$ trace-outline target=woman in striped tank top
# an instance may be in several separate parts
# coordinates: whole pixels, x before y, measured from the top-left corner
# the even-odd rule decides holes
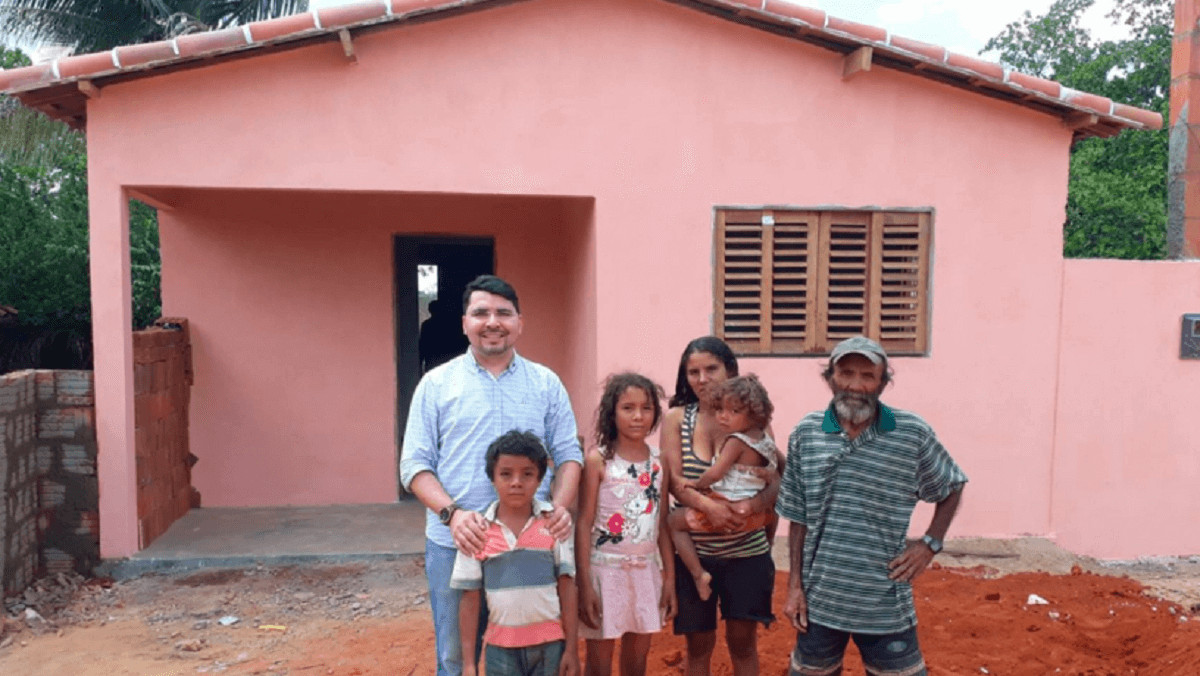
[[[757,623],[769,624],[774,618],[770,606],[775,577],[769,542],[765,529],[739,533],[749,515],[772,512],[779,485],[777,476],[753,499],[732,503],[717,501],[685,485],[680,479],[697,480],[712,463],[718,427],[705,394],[710,387],[738,374],[738,363],[731,349],[717,337],[707,336],[689,342],[681,357],[675,392],[663,421],[660,445],[664,461],[671,474],[672,492],[679,504],[701,511],[717,532],[691,534],[703,566],[711,576],[712,596],[702,601],[690,574],[676,557],[677,614],[673,624],[675,633],[687,636],[687,674],[708,674],[716,638],[718,606],[725,625],[725,636],[735,676],[758,674]]]

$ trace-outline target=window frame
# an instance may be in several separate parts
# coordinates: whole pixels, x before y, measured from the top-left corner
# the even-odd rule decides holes
[[[713,209],[713,296],[712,333],[726,341],[739,357],[827,357],[838,340],[861,333],[879,341],[892,356],[929,356],[931,343],[935,210],[931,207],[756,206],[720,204]],[[755,287],[753,267],[756,253],[758,282]],[[755,240],[754,217],[761,232]],[[838,287],[846,289],[836,304]],[[737,323],[743,330],[730,330]]]

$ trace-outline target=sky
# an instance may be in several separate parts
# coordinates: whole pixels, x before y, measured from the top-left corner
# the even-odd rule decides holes
[[[1026,9],[1035,16],[1043,14],[1054,0],[792,0],[796,4],[823,9],[832,16],[884,28],[894,34],[946,47],[954,52],[970,55],[978,55],[987,41],[1002,31],[1009,23],[1019,21]],[[1097,39],[1117,37],[1105,17],[1113,0],[1098,0],[1083,22]],[[310,0],[311,8],[347,3],[354,0]]]

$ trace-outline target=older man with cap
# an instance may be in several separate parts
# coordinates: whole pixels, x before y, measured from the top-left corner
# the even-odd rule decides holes
[[[859,649],[868,674],[883,676],[921,676],[927,673],[917,639],[911,580],[922,572],[938,552],[958,506],[966,478],[925,421],[913,413],[885,406],[878,398],[892,377],[885,351],[877,342],[858,335],[836,344],[823,375],[834,396],[827,409],[808,414],[790,434],[786,467],[776,507],[778,514],[789,521],[790,577],[784,613],[799,633],[791,660],[791,676],[829,676],[841,673],[844,650],[852,637]],[[905,542],[911,515],[917,500],[936,503],[933,519],[922,538]]]

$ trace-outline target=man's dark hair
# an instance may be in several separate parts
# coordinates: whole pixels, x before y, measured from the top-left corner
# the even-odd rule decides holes
[[[737,359],[732,350],[723,340],[714,336],[705,336],[693,340],[689,342],[682,354],[680,360],[675,391],[669,402],[669,407],[677,407],[697,402],[699,398],[689,384],[687,378],[687,360],[693,353],[708,353],[712,355],[724,364],[728,377],[734,377],[738,375],[738,364]]]
[[[466,314],[469,304],[471,294],[475,291],[482,291],[503,297],[511,302],[519,315],[520,309],[518,297],[514,287],[504,280],[493,275],[480,275],[470,282],[465,288],[463,295],[463,313]]]
[[[548,466],[548,454],[540,438],[532,432],[512,430],[494,440],[488,447],[485,454],[485,471],[489,480],[494,480],[494,471],[500,455],[519,456],[529,458],[539,469],[539,480],[544,479]]]

